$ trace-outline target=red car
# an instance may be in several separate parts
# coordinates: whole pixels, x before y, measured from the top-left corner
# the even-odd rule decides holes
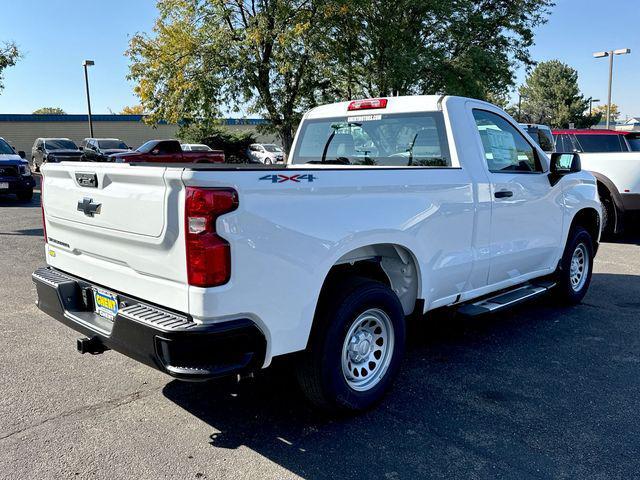
[[[225,157],[224,152],[217,150],[209,151],[183,151],[180,142],[177,140],[168,139],[170,140],[151,140],[145,143],[137,149],[133,151],[118,153],[110,156],[111,161],[128,163],[137,162],[170,163],[225,163]]]
[[[640,151],[640,132],[628,132],[600,129],[566,129],[564,130],[553,130],[553,134],[555,142],[555,147],[557,152],[579,152],[592,153],[615,152]]]

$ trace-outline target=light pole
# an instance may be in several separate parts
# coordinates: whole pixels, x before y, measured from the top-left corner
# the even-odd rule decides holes
[[[88,118],[89,122],[90,138],[94,137],[92,118],[91,108],[89,87],[88,76],[88,67],[95,65],[95,62],[91,60],[84,60],[83,63],[85,78],[86,92],[88,108]]]
[[[620,49],[600,52],[596,52],[592,55],[597,58],[609,57],[609,75],[608,96],[607,111],[606,124],[606,128],[609,129],[610,125],[611,107],[612,87],[613,65],[613,59],[614,55],[630,54],[632,49],[626,48],[624,49]]]
[[[598,102],[601,100],[599,99],[594,99],[593,97],[589,97],[589,117],[593,116],[592,115],[592,106],[594,102]]]

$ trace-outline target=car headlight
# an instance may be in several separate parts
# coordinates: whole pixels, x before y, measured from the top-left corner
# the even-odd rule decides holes
[[[20,165],[19,168],[20,172],[22,176],[31,176],[31,171],[28,165]]]

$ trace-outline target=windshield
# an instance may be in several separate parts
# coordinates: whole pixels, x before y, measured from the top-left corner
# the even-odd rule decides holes
[[[123,142],[119,140],[99,140],[98,143],[100,148],[103,149],[128,149],[128,146]]]
[[[275,145],[271,144],[265,144],[263,146],[266,151],[273,153],[278,153],[282,152],[282,149],[279,147]]]
[[[77,150],[78,148],[74,142],[70,140],[60,139],[54,139],[50,140],[45,140],[45,148],[48,150],[60,150],[64,149],[71,150]]]
[[[616,152],[627,151],[623,147],[620,141],[619,135],[611,135],[607,134],[603,135],[586,134],[584,135],[576,135],[575,137],[579,145],[582,152],[590,153],[609,152]]]
[[[145,143],[139,147],[137,149],[138,152],[144,153],[148,153],[158,144],[157,140],[150,140]]]
[[[0,140],[0,154],[6,155],[9,154],[11,155],[15,154],[15,153],[12,147],[5,141],[1,139]]]
[[[640,134],[636,135],[631,135],[631,134],[626,137],[627,141],[631,150],[634,151],[640,151]]]
[[[358,115],[340,118],[309,120],[304,122],[294,151],[292,164],[331,164],[381,166],[431,166],[435,167],[451,165],[442,112],[428,113]]]

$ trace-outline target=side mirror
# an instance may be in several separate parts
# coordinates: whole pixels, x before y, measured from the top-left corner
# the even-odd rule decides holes
[[[19,152],[18,150],[18,156],[19,154],[20,158],[24,159],[26,158],[26,154],[25,151],[20,150]]]
[[[557,152],[551,154],[550,163],[550,170],[549,179],[552,186],[558,183],[563,176],[568,174],[580,172],[581,170],[581,162],[579,154],[575,153],[561,153]]]
[[[43,151],[43,147],[41,146],[39,146],[35,149],[38,151]]]
[[[83,152],[84,148],[83,146],[79,146],[78,148],[81,152],[82,150]]]
[[[152,155],[158,155],[160,152],[160,150],[156,148],[157,149],[153,149],[151,152]]]

